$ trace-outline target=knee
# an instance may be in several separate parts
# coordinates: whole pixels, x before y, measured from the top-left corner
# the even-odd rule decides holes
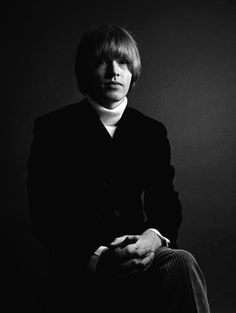
[[[185,250],[182,250],[178,249],[173,251],[173,254],[169,264],[167,272],[168,272],[171,279],[174,279],[180,281],[185,281],[188,285],[191,281],[195,286],[197,284],[206,290],[206,284],[205,279],[200,267],[195,258],[191,253]]]
[[[177,249],[178,250],[174,250],[174,252],[172,256],[172,260],[179,268],[188,269],[186,268],[190,269],[194,268],[197,266],[197,262],[194,256],[189,252],[185,250]]]
[[[175,253],[178,258],[184,262],[188,264],[191,264],[196,263],[196,260],[194,256],[188,251],[180,249],[176,249],[178,250],[175,250]]]

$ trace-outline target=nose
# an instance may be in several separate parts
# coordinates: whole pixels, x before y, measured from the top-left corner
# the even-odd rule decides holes
[[[112,77],[115,76],[119,76],[120,74],[120,70],[118,62],[115,60],[111,60],[108,65],[108,72]]]

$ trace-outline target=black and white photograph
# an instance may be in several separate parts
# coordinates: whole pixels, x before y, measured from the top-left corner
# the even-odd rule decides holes
[[[104,312],[207,313],[236,313],[236,156],[236,2],[228,0],[204,1],[171,1],[167,0],[135,1],[102,1],[79,1],[8,3],[2,6],[3,43],[2,47],[3,91],[1,114],[3,128],[2,167],[2,198],[0,210],[1,259],[1,293],[0,310],[4,313]]]

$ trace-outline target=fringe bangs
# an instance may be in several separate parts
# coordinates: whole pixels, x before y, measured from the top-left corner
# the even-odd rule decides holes
[[[112,33],[107,34],[101,38],[99,38],[96,44],[95,57],[96,61],[105,60],[118,59],[122,59],[127,62],[130,67],[134,70],[138,67],[139,62],[140,58],[136,46],[136,41],[132,40],[123,34],[119,33]]]

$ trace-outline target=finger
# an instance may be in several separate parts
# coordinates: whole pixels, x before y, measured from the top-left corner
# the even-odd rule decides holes
[[[119,247],[115,248],[118,250],[116,251],[120,253],[120,254],[128,256],[130,258],[143,258],[143,257],[151,252],[150,249],[150,247],[143,247],[135,243],[133,244],[129,244],[124,247],[122,247],[122,243]]]
[[[155,255],[155,252],[151,252],[147,257],[143,258],[141,262],[142,266],[143,271],[144,270],[147,270],[152,263],[154,259]]]
[[[123,272],[127,272],[125,273],[130,272],[128,273],[136,271],[138,267],[138,265],[140,261],[141,260],[135,259],[130,259],[120,264],[120,270]]]
[[[146,248],[140,248],[135,251],[136,258],[137,257],[138,257],[142,259],[151,253],[150,248],[148,247],[144,247]]]
[[[117,246],[115,246],[113,247],[115,254],[120,260],[120,262],[123,262],[130,259],[136,259],[134,258],[140,259],[146,254],[151,251],[146,249],[142,251],[138,251],[137,248],[136,244],[128,244],[126,243],[130,241],[129,240],[125,240],[124,242]]]
[[[121,241],[120,247],[121,249],[129,245],[131,245],[137,242],[139,238],[139,236],[137,235],[128,235],[122,243]]]
[[[135,259],[137,258],[130,259],[120,264],[120,273],[127,274],[132,274],[145,270],[151,265],[153,258],[150,254],[149,256],[144,259]]]
[[[112,247],[119,245],[125,240],[128,235],[124,235],[120,237],[116,237],[110,244],[110,246],[114,246]]]
[[[120,259],[120,262],[122,262],[126,260],[132,259],[136,256],[135,251],[135,245],[131,244],[129,245],[125,245],[125,243],[123,243],[118,246],[114,246],[113,248],[116,256]]]
[[[121,268],[125,271],[132,272],[143,270],[146,270],[151,264],[154,258],[155,253],[153,252],[152,252],[147,255],[147,256],[142,259],[138,258],[133,258],[126,261],[121,264]]]
[[[129,244],[135,243],[139,239],[139,235],[126,235],[119,237],[115,238],[115,240],[113,240],[110,244],[111,247],[119,246],[119,244],[121,248],[122,248],[128,245]]]

